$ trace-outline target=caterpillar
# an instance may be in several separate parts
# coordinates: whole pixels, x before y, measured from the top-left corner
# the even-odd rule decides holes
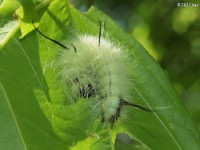
[[[104,22],[100,24],[99,36],[86,35],[82,34],[71,40],[69,45],[66,46],[56,40],[52,39],[45,35],[36,28],[33,22],[32,23],[36,31],[49,40],[60,46],[64,49],[67,49],[61,51],[59,57],[56,61],[56,68],[59,70],[58,75],[64,84],[67,88],[66,90],[69,100],[75,101],[80,98],[83,98],[87,100],[93,99],[100,102],[101,112],[101,122],[112,125],[117,121],[120,116],[122,107],[127,106],[132,106],[140,109],[146,111],[153,111],[149,109],[139,105],[133,103],[128,100],[133,97],[130,87],[133,86],[130,80],[131,73],[129,69],[128,55],[126,50],[122,48],[118,45],[102,37],[103,32],[105,27],[105,23],[106,19],[104,19]]]

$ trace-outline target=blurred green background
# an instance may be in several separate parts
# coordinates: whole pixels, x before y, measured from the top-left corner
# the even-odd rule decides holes
[[[198,124],[200,129],[200,2],[197,0],[184,1],[178,0],[148,0],[144,1],[136,0],[71,0],[71,3],[77,8],[82,11],[86,11],[92,5],[107,13],[111,17],[123,28],[145,47],[145,48],[161,66],[179,94],[180,98],[190,112],[193,118]],[[198,6],[189,7],[189,6],[198,4]]]

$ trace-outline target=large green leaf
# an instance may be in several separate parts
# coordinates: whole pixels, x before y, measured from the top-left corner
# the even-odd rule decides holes
[[[1,149],[9,150],[14,149],[25,149],[40,150],[49,149],[53,150],[58,149],[66,149],[65,143],[62,142],[55,134],[52,130],[51,124],[47,120],[40,108],[37,102],[34,91],[36,89],[41,89],[41,91],[45,91],[44,86],[46,84],[44,79],[42,76],[42,72],[39,59],[38,52],[39,51],[38,46],[36,39],[36,35],[32,34],[23,40],[18,40],[20,34],[19,32],[15,33],[16,30],[12,30],[14,36],[9,36],[10,38],[8,42],[3,44],[4,47],[0,49],[0,82],[2,83],[4,90],[1,94],[5,95],[6,91],[7,96],[1,97],[0,101],[1,101],[0,109],[5,111],[3,115],[1,112],[1,120],[0,124],[1,128]],[[15,119],[11,120],[11,113]],[[19,130],[16,133],[16,127]],[[9,16],[6,13],[5,16]],[[10,18],[11,21],[14,18]],[[6,119],[6,115],[9,116]],[[17,147],[12,147],[15,145]],[[15,25],[12,27],[15,28]],[[21,140],[18,138],[21,137]]]
[[[9,100],[4,89],[2,85],[0,83],[0,107],[1,105],[0,114],[1,121],[0,126],[0,149],[4,149],[5,147],[8,149],[13,149],[20,150],[25,149],[25,145],[26,146],[23,142],[23,140],[20,133],[18,126],[17,121],[10,105]]]
[[[157,110],[152,114],[148,114],[144,112],[133,110],[132,108],[128,108],[127,114],[127,118],[128,122],[124,121],[128,132],[136,137],[144,143],[151,149],[191,149],[199,149],[199,145],[200,141],[199,136],[199,132],[195,124],[191,120],[189,115],[183,106],[180,102],[176,93],[165,76],[159,65],[150,57],[141,45],[127,34],[120,29],[114,22],[108,19],[106,26],[106,31],[109,31],[108,35],[112,40],[116,42],[124,45],[130,49],[130,53],[133,57],[133,66],[132,66],[135,85],[135,90],[137,99],[134,100],[134,102],[146,105],[151,108]],[[101,20],[103,15],[94,8],[91,9],[87,14],[83,15],[71,8],[71,13],[80,31],[88,33],[94,32],[92,27],[92,29],[87,27],[98,25],[98,20]],[[96,27],[94,30],[98,30]]]
[[[50,1],[42,3],[39,8],[32,8],[28,11],[28,4],[33,3],[32,1],[23,2],[17,13],[20,17],[20,25],[23,39],[19,40],[19,32],[12,36],[0,51],[0,80],[5,90],[1,90],[2,96],[0,106],[10,116],[7,121],[4,115],[2,115],[4,121],[0,123],[0,127],[5,131],[1,138],[13,139],[13,135],[17,136],[13,144],[14,145],[23,147],[29,150],[35,149],[39,150],[50,149],[54,150],[57,149],[62,150],[70,148],[75,149],[114,149],[114,140],[117,133],[123,132],[140,141],[150,149],[174,149],[200,149],[200,144],[199,131],[187,112],[180,102],[175,91],[166,78],[160,67],[147,53],[141,45],[120,28],[108,17],[106,23],[105,34],[108,39],[115,43],[118,43],[129,50],[132,65],[133,75],[135,87],[134,92],[136,98],[132,100],[133,102],[150,108],[155,112],[145,112],[128,107],[123,108],[124,113],[112,129],[103,125],[98,118],[95,120],[91,119],[92,110],[88,108],[89,104],[81,99],[77,103],[71,104],[66,103],[66,98],[62,88],[57,81],[55,72],[51,64],[56,58],[60,47],[35,32],[30,33],[33,28],[31,23],[33,18],[33,12],[39,14],[34,22],[40,21],[39,29],[51,38],[61,41],[66,44],[71,39],[74,34],[89,34],[98,36],[99,28],[99,20],[103,20],[105,14],[93,7],[86,13],[81,13],[69,5],[68,1],[60,0],[54,0],[49,4]],[[6,143],[5,145],[6,149],[11,149]],[[9,125],[13,127],[13,131],[9,129]],[[25,18],[19,14],[25,14]],[[7,136],[8,132],[13,132]],[[0,146],[5,141],[1,141]],[[44,11],[39,12],[40,9]],[[46,9],[49,3],[47,11]]]

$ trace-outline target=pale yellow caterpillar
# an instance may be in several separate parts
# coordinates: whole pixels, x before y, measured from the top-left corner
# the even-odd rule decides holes
[[[125,105],[133,106],[142,109],[146,111],[151,111],[151,110],[129,102],[129,99],[132,99],[134,97],[131,89],[132,84],[130,79],[132,71],[129,70],[130,66],[128,59],[128,55],[126,50],[108,40],[102,37],[105,21],[100,28],[99,36],[94,36],[81,34],[71,40],[69,45],[65,46],[62,44],[48,37],[42,33],[37,29],[36,30],[45,37],[66,49],[67,50],[62,49],[58,58],[55,62],[55,68],[57,68],[57,73],[60,79],[64,86],[66,86],[65,90],[68,100],[76,102],[79,98],[82,98],[95,101],[99,103],[98,107],[100,107],[101,113],[101,119],[102,123],[111,124],[112,127],[114,123],[119,117],[121,112],[121,108]]]

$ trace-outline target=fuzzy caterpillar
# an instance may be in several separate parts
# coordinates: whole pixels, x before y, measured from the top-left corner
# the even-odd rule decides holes
[[[101,105],[102,109],[102,120],[108,122],[114,122],[117,118],[117,110],[120,104],[120,99],[127,99],[128,91],[125,87],[127,87],[127,82],[128,76],[127,67],[124,54],[122,54],[122,50],[109,41],[102,38],[100,47],[98,44],[98,37],[91,36],[85,35],[79,35],[77,40],[72,41],[73,47],[69,47],[69,51],[62,51],[59,59],[58,60],[58,65],[61,71],[60,74],[62,79],[64,83],[68,84],[71,89],[71,94],[72,99],[78,99],[78,97],[82,97],[87,98],[94,97],[102,101]],[[74,50],[74,46],[76,48],[76,50]]]
[[[130,89],[131,85],[130,80],[131,73],[129,68],[128,56],[126,50],[108,40],[101,37],[103,33],[104,26],[100,26],[99,37],[88,35],[79,35],[71,41],[70,45],[66,46],[48,37],[42,33],[36,28],[35,29],[46,38],[68,50],[62,50],[59,57],[56,61],[56,67],[58,71],[58,76],[60,77],[61,81],[67,88],[66,90],[68,98],[72,101],[75,101],[80,98],[89,99],[93,99],[101,103],[101,121],[113,125],[120,115],[121,110],[122,106],[126,105],[133,106],[146,111],[151,111],[151,110],[127,101],[133,97]],[[106,23],[104,21],[103,25]]]

